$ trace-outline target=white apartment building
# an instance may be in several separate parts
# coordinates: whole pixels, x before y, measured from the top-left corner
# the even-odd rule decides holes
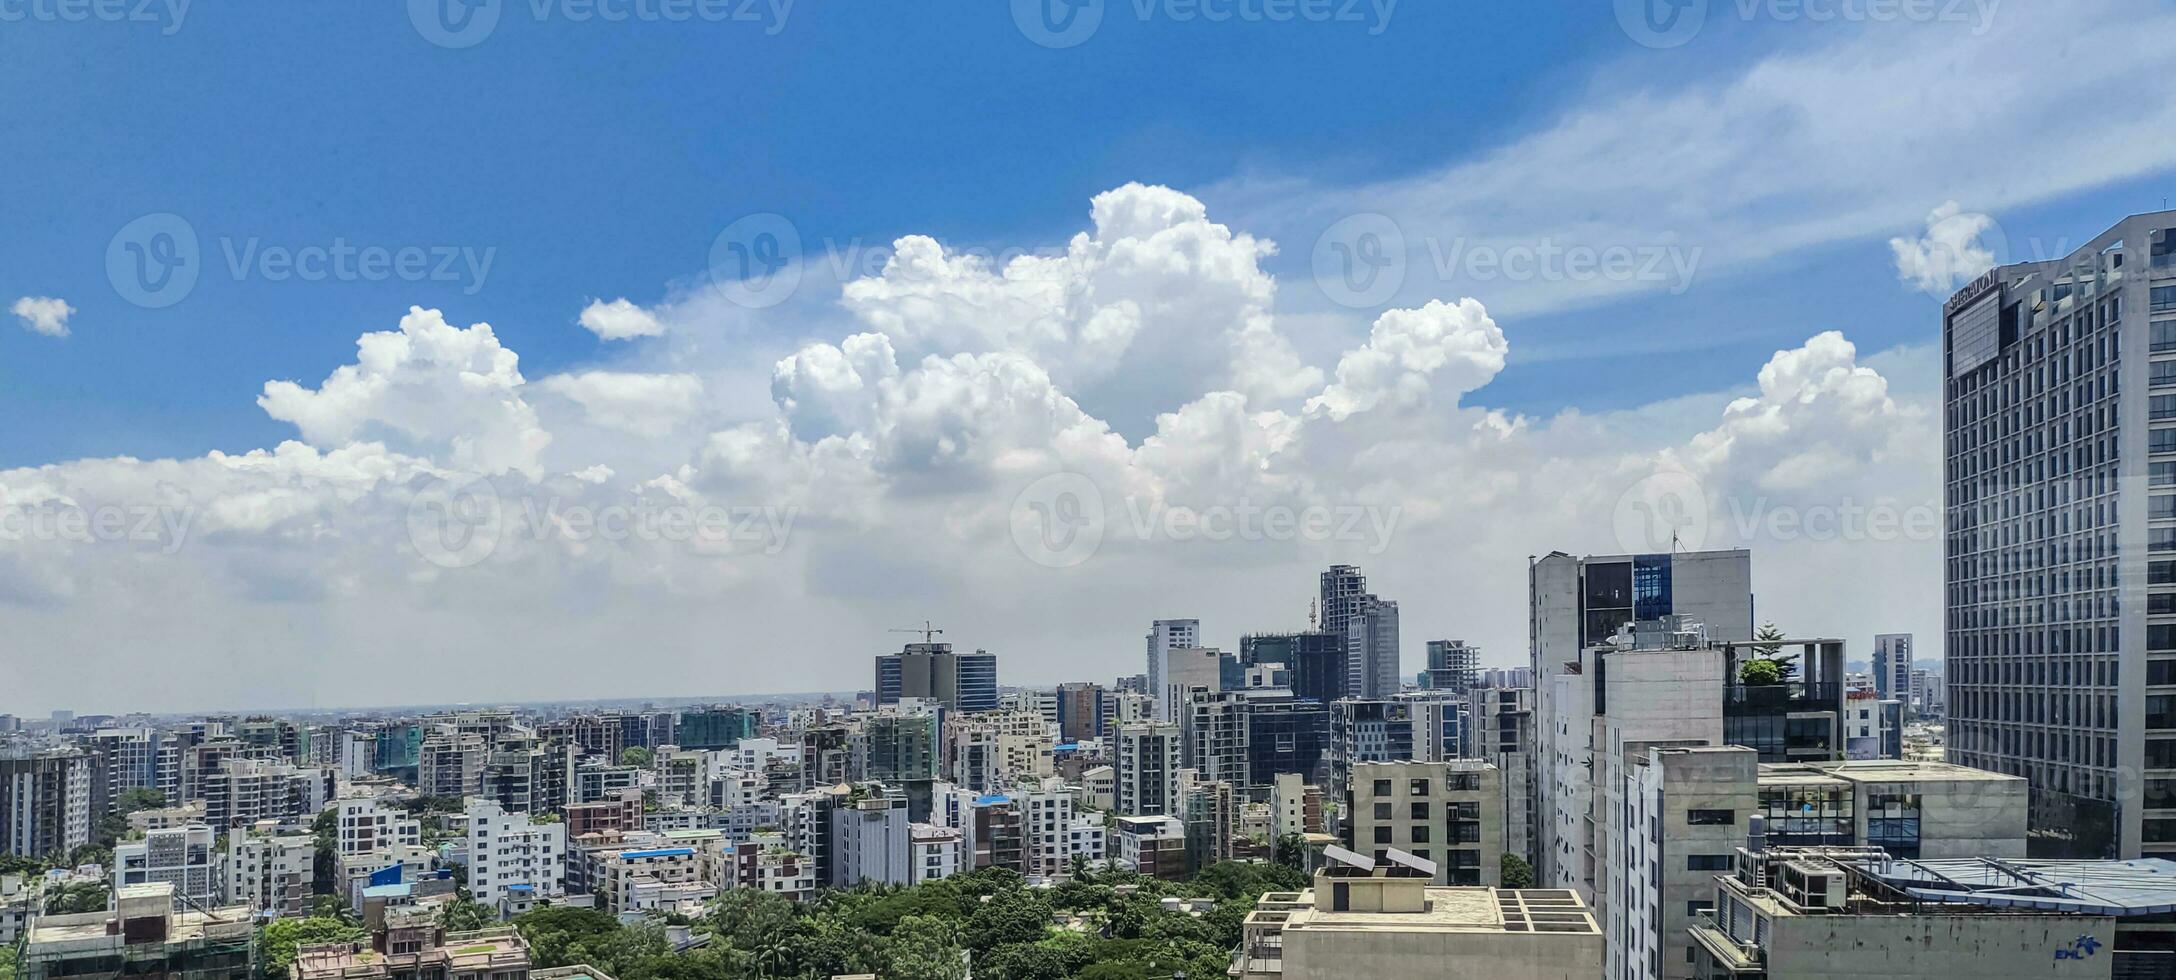
[[[910,862],[913,884],[945,879],[961,872],[963,833],[958,829],[921,823],[911,825],[909,830]]]
[[[311,834],[298,832],[282,833],[275,821],[263,821],[249,828],[237,828],[229,832],[222,876],[223,904],[245,906],[257,913],[285,917],[307,916],[315,859],[315,840]]]
[[[1165,699],[1167,653],[1176,650],[1200,647],[1200,625],[1197,619],[1154,620],[1146,638],[1147,681],[1154,721],[1170,722],[1175,720],[1174,705]]]
[[[1118,735],[1117,787],[1116,812],[1124,816],[1171,815],[1177,807],[1183,742],[1179,725],[1159,722],[1130,724],[1121,728]]]
[[[171,884],[173,900],[177,909],[213,907],[219,899],[214,879],[215,857],[213,851],[216,836],[210,827],[200,824],[149,832],[143,840],[118,843],[114,848],[114,866],[111,872],[113,886],[117,894],[122,887],[160,882]]]
[[[597,878],[593,890],[600,910],[613,914],[661,908],[714,895],[716,889],[702,875],[702,861],[693,847],[664,847],[606,852],[593,856]]]
[[[1602,939],[1594,919],[1576,897],[1562,891],[1435,887],[1410,869],[1341,865],[1318,874],[1308,892],[1265,894],[1245,921],[1242,943],[1229,974],[1235,980],[1436,980],[1440,978],[1487,978],[1491,980],[1585,980],[1601,973]]]
[[[337,852],[342,857],[358,857],[402,845],[421,845],[421,824],[419,820],[409,817],[401,810],[375,798],[351,798],[338,801],[337,830]]]
[[[1478,759],[1452,762],[1413,762],[1362,763],[1352,768],[1346,818],[1348,846],[1357,853],[1385,860],[1390,851],[1400,851],[1434,864],[1434,884],[1475,887],[1500,884],[1503,848],[1501,814],[1502,773]]]
[[[1117,771],[1113,766],[1094,766],[1083,771],[1079,788],[1079,800],[1082,806],[1099,810],[1113,810],[1116,805]]]
[[[526,901],[560,896],[567,854],[564,823],[534,823],[527,814],[508,812],[495,801],[471,798],[467,810],[469,854],[469,888],[477,902],[503,909],[511,898]],[[520,892],[511,896],[510,889]]]

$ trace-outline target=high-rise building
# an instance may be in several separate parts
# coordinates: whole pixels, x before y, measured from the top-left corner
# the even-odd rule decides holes
[[[1327,704],[1350,695],[1350,673],[1347,664],[1343,634],[1323,631],[1277,634],[1252,634],[1241,637],[1240,660],[1242,667],[1281,665],[1287,670],[1288,686],[1297,697]]]
[[[1347,677],[1344,697],[1383,698],[1398,692],[1402,686],[1399,646],[1397,603],[1367,593],[1365,576],[1357,566],[1335,565],[1321,574],[1319,600],[1322,631],[1343,639]]]
[[[1910,687],[1910,675],[1913,668],[1913,635],[1909,633],[1885,633],[1876,635],[1872,664],[1876,689],[1882,698],[1904,699]]]
[[[1200,622],[1195,619],[1173,619],[1169,620],[1154,620],[1145,638],[1147,665],[1147,693],[1156,700],[1155,720],[1168,722],[1176,720],[1176,707],[1166,701],[1166,687],[1169,682],[1165,674],[1168,655],[1175,650],[1200,648]]]
[[[702,709],[690,709],[681,714],[677,728],[678,744],[683,748],[709,750],[733,748],[741,739],[755,737],[760,726],[760,714],[755,710],[738,707],[715,707]]]
[[[1468,691],[1467,755],[1492,764],[1502,773],[1504,814],[1502,820],[1506,851],[1534,863],[1534,828],[1539,819],[1535,811],[1536,793],[1532,785],[1531,755],[1535,750],[1537,737],[1534,729],[1531,688],[1479,688]]]
[[[1402,690],[1402,679],[1398,606],[1396,602],[1368,595],[1353,603],[1346,632],[1350,696],[1361,698],[1388,698]]]
[[[467,809],[470,860],[468,886],[477,901],[504,910],[511,905],[556,898],[560,892],[567,856],[566,826],[563,822],[534,823],[527,814],[509,812],[490,800],[472,800]]]
[[[1243,670],[1235,659],[1214,648],[1173,648],[1165,652],[1161,671],[1164,687],[1157,692],[1159,709],[1165,714],[1159,720],[1180,723],[1185,721],[1189,703],[1195,693],[1215,693],[1245,686],[1240,681]]]
[[[2176,211],[2128,217],[2067,257],[1998,267],[1953,294],[1944,307],[1945,565],[1948,753],[1958,763],[2027,777],[2032,789],[2033,853],[2049,857],[2176,855],[2176,821],[2149,818],[2147,811],[2176,806],[2176,695],[2149,691],[2176,678],[2176,573],[2176,435],[2176,336]]]
[[[254,911],[284,917],[306,916],[314,873],[315,843],[313,835],[299,830],[283,832],[276,821],[264,821],[251,827],[234,829],[228,832],[225,862],[222,875],[224,904],[245,906]]]
[[[1105,689],[1100,685],[1087,682],[1070,682],[1057,685],[1056,700],[1060,738],[1068,743],[1103,737],[1105,733]]]
[[[933,700],[948,709],[961,712],[995,711],[999,706],[996,656],[980,649],[971,654],[955,653],[950,643],[923,642],[906,644],[901,653],[880,655],[875,658],[877,705],[898,704],[904,697]]]
[[[91,840],[95,769],[92,755],[78,750],[64,749],[44,751],[23,750],[0,755],[0,853],[37,858],[62,857]]]
[[[1461,640],[1431,640],[1426,643],[1427,666],[1425,686],[1432,690],[1447,691],[1462,695],[1474,687],[1479,670],[1479,649]]]
[[[1750,553],[1745,549],[1632,556],[1595,556],[1580,558],[1557,552],[1532,561],[1529,570],[1529,667],[1533,692],[1534,729],[1546,741],[1559,723],[1554,705],[1555,678],[1589,646],[1612,639],[1620,627],[1634,621],[1676,616],[1703,626],[1707,637],[1714,640],[1750,640],[1755,632]],[[1536,852],[1545,862],[1560,849],[1549,813],[1553,761],[1542,744],[1531,755],[1538,815]],[[1549,881],[1537,863],[1538,880]]]
[[[1127,816],[1173,815],[1178,802],[1179,771],[1183,764],[1183,738],[1180,726],[1166,723],[1138,723],[1120,727],[1118,738],[1117,785],[1117,813]]]

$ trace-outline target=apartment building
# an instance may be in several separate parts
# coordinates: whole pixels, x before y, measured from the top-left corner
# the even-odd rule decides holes
[[[93,756],[77,749],[19,750],[0,752],[0,852],[18,856],[41,858],[63,856],[91,841],[95,770]]]
[[[1178,802],[1179,773],[1183,757],[1183,737],[1179,725],[1163,723],[1137,723],[1121,727],[1118,738],[1117,785],[1116,813],[1127,816],[1172,815]]]
[[[299,828],[284,831],[276,821],[262,821],[249,827],[229,830],[221,875],[223,904],[248,907],[253,913],[283,918],[307,916],[314,873],[315,837]]]
[[[1468,887],[1491,886],[1501,881],[1502,831],[1502,772],[1479,759],[1449,762],[1375,762],[1358,764],[1352,772],[1345,808],[1347,846],[1354,852],[1384,860],[1389,852],[1398,851],[1431,863],[1433,883]]]
[[[469,852],[469,889],[477,902],[503,910],[515,897],[525,902],[560,897],[567,858],[567,825],[558,822],[534,823],[528,814],[508,811],[495,800],[471,798],[466,811]]]
[[[149,832],[142,840],[117,843],[113,849],[112,884],[117,893],[122,887],[164,882],[172,886],[172,896],[177,908],[210,908],[219,902],[215,879],[214,831],[208,826],[200,824]]]
[[[350,798],[338,801],[336,822],[338,834],[336,840],[337,853],[343,857],[363,856],[401,845],[421,845],[421,823],[387,801],[373,798]]]

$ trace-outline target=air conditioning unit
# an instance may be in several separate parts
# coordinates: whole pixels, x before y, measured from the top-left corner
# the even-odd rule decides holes
[[[1799,907],[1809,909],[1842,909],[1846,907],[1849,887],[1844,871],[1833,866],[1792,860],[1784,865],[1777,890]]]

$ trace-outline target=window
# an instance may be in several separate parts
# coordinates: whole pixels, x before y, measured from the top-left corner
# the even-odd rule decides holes
[[[2151,323],[2151,350],[2155,352],[2162,352],[2176,349],[2176,321],[2159,321]]]
[[[2150,431],[2149,436],[2149,451],[2155,453],[2176,452],[2176,429],[2168,428],[2158,428]]]
[[[1416,843],[1430,843],[1430,827],[1424,823],[1411,827],[1411,842]]]
[[[1430,805],[1426,802],[1413,802],[1410,806],[1410,819],[1421,821],[1430,820]]]
[[[1393,819],[1393,804],[1389,802],[1376,802],[1373,807],[1374,819],[1378,821],[1385,821]]]
[[[2176,660],[2158,659],[2149,660],[2147,684],[2156,686],[2176,685]]]
[[[1373,842],[1377,844],[1388,844],[1393,843],[1392,836],[1392,829],[1388,826],[1378,826],[1373,829]]]
[[[1735,825],[1735,811],[1715,809],[1694,809],[1687,812],[1687,824],[1693,826],[1724,826]]]
[[[2176,286],[2156,286],[2151,289],[2150,296],[2150,312],[2163,312],[2176,311]]]
[[[2161,519],[2176,518],[2176,495],[2157,495],[2149,497],[2149,517],[2153,519]]]
[[[1731,855],[1709,855],[1695,854],[1687,856],[1687,869],[1691,871],[1726,871],[1732,869],[1733,859]]]
[[[2159,552],[2176,551],[2176,528],[2149,529],[2149,551]]]
[[[2155,386],[2164,386],[2176,383],[2176,362],[2155,362],[2150,365],[2149,383]]]
[[[1377,779],[1373,781],[1373,791],[1372,795],[1379,797],[1385,797],[1391,795],[1392,791],[1392,781],[1387,779]]]
[[[1409,796],[1429,796],[1429,779],[1414,779],[1409,781]]]
[[[2176,462],[2157,462],[2150,464],[2150,485],[2157,487],[2176,486]]]

